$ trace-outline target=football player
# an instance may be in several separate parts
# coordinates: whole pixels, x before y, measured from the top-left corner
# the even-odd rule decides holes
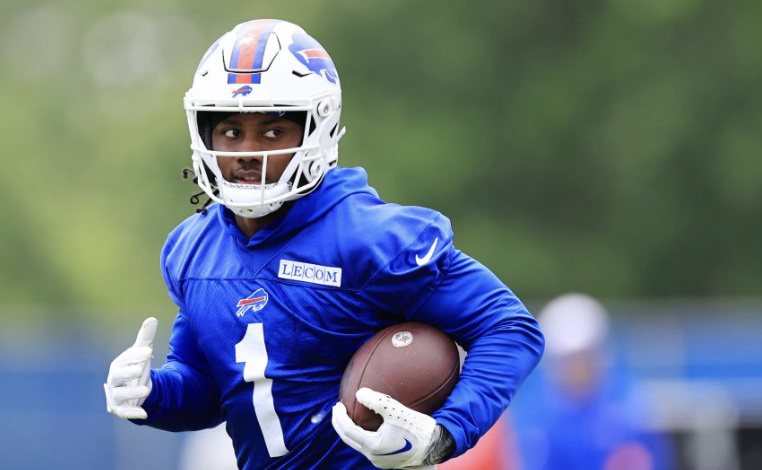
[[[143,323],[135,343],[112,362],[105,387],[108,411],[139,424],[172,431],[200,430],[225,422],[241,469],[406,468],[435,464],[465,452],[498,420],[523,380],[537,364],[545,344],[537,323],[516,296],[489,270],[454,247],[450,220],[434,210],[385,203],[368,183],[364,169],[338,167],[338,144],[345,131],[340,122],[342,106],[339,76],[328,52],[299,26],[280,20],[255,20],[240,24],[217,40],[203,57],[184,101],[190,131],[194,180],[208,198],[199,212],[182,222],[169,236],[161,255],[161,267],[170,295],[179,308],[172,330],[168,357],[163,367],[151,370],[150,361],[158,321],[150,317]],[[358,390],[357,399],[384,417],[384,424],[374,433],[357,427],[337,400],[342,372],[355,351],[380,329],[404,321],[421,321],[442,329],[468,351],[459,382],[443,406],[430,417],[401,406],[391,398],[368,389]]]

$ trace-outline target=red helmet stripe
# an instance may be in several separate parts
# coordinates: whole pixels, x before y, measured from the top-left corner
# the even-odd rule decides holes
[[[242,31],[238,33],[233,50],[231,54],[230,65],[230,69],[247,70],[257,70],[261,69],[263,63],[265,47],[270,33],[273,28],[279,21],[275,20],[257,20],[246,23]],[[253,73],[239,73],[229,77],[228,83],[244,84],[245,83],[259,83],[260,79],[259,74]]]

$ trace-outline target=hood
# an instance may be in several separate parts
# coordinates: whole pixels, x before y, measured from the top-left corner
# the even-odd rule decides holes
[[[223,206],[219,205],[218,210],[218,218],[225,227],[226,231],[250,247],[254,247],[266,242],[270,242],[287,237],[319,219],[347,197],[356,194],[364,193],[378,197],[377,192],[368,185],[368,179],[366,171],[362,167],[350,168],[336,167],[327,172],[321,184],[310,194],[295,201],[290,210],[285,214],[275,219],[248,240],[235,223],[233,213]]]

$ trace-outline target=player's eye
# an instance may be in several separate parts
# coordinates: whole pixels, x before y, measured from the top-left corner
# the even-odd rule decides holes
[[[274,139],[276,138],[282,134],[282,131],[278,129],[269,129],[263,134],[265,138]]]
[[[226,137],[231,139],[240,136],[241,132],[237,129],[232,128],[224,131],[223,134]]]

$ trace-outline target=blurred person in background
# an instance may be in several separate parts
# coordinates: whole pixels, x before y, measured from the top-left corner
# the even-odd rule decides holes
[[[611,343],[609,313],[597,300],[587,295],[576,293],[569,293],[558,297],[549,302],[539,314],[538,319],[546,336],[546,352],[541,367],[541,385],[532,400],[534,405],[519,411],[522,416],[519,434],[521,453],[525,470],[667,470],[674,467],[670,444],[666,437],[647,430],[649,406],[630,377],[618,377],[613,371],[614,356]]]
[[[339,141],[344,131],[339,122],[342,107],[338,73],[326,50],[298,26],[280,20],[256,20],[241,24],[215,42],[202,59],[185,103],[192,144],[194,181],[198,184],[209,201],[171,233],[162,252],[161,265],[171,298],[180,309],[173,325],[167,362],[159,370],[149,367],[158,322],[153,317],[144,321],[135,343],[112,362],[104,388],[109,412],[133,422],[171,431],[201,430],[226,422],[240,469],[405,468],[436,464],[466,452],[502,415],[519,386],[540,360],[544,340],[537,323],[517,297],[491,271],[454,247],[449,219],[430,209],[387,204],[368,183],[364,169],[337,167]],[[388,396],[363,388],[357,392],[357,400],[382,416],[384,422],[376,432],[366,431],[352,422],[338,398],[342,372],[356,350],[382,328],[405,321],[420,321],[442,329],[469,352],[460,379],[444,405],[430,416],[409,409]]]

